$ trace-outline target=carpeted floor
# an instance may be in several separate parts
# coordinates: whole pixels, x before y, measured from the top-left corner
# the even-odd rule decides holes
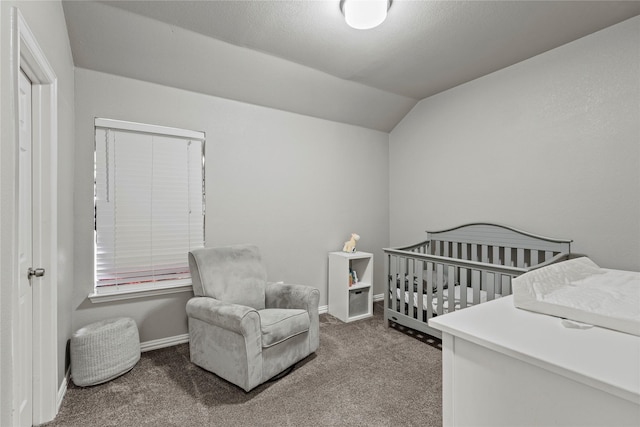
[[[441,353],[438,340],[400,327],[384,328],[381,303],[376,303],[373,318],[345,324],[326,314],[320,316],[320,347],[316,353],[298,364],[290,374],[276,381],[266,383],[248,393],[190,363],[188,344],[143,353],[140,361],[130,372],[110,382],[93,387],[83,388],[70,384],[58,415],[48,426],[241,426],[441,426]]]

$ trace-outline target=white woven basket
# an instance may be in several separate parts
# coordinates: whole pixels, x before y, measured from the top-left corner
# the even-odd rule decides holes
[[[140,358],[140,346],[138,329],[134,319],[123,317],[95,322],[80,329],[73,334],[70,345],[71,367],[71,374],[73,382],[77,385],[83,387],[103,383],[130,371]]]

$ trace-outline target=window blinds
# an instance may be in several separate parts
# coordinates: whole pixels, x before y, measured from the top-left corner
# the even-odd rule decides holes
[[[204,133],[104,119],[95,119],[95,169],[96,293],[105,293],[190,284],[187,252],[204,245],[204,178],[203,173]]]

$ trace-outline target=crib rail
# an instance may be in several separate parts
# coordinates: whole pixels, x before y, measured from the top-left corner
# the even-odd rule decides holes
[[[554,239],[534,235],[506,227],[489,224],[471,224],[466,226],[440,232],[428,233],[429,240],[409,246],[395,249],[391,248],[383,249],[386,255],[385,270],[387,281],[385,292],[385,324],[390,320],[435,336],[441,337],[440,332],[429,327],[427,323],[429,318],[478,304],[511,294],[511,279],[532,269],[566,259],[570,256],[570,240]]]

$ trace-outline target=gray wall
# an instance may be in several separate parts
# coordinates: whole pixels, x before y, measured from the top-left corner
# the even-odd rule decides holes
[[[7,75],[11,6],[19,6],[58,77],[58,334],[59,380],[63,380],[66,342],[73,329],[102,318],[123,315],[134,316],[141,328],[141,340],[148,341],[186,333],[184,305],[190,293],[105,304],[92,304],[86,299],[93,285],[93,196],[92,189],[93,117],[106,117],[207,131],[207,244],[212,245],[251,241],[261,246],[270,278],[317,286],[322,292],[321,305],[326,305],[327,251],[338,250],[352,231],[362,234],[359,249],[375,253],[375,294],[382,294],[382,247],[415,242],[423,237],[424,229],[438,229],[473,221],[492,221],[547,235],[573,238],[575,251],[587,253],[602,266],[640,270],[640,81],[640,16],[508,68],[422,101],[390,135],[360,128],[84,70],[76,70],[76,125],[74,130],[74,73],[61,3],[1,1],[0,6],[0,74]],[[9,298],[0,292],[0,337],[3,343],[10,333]],[[12,152],[3,135],[1,158],[4,177],[12,164]],[[7,347],[2,345],[0,380],[10,379]],[[10,401],[3,394],[0,423],[7,420]],[[3,91],[0,102],[4,119],[10,100]],[[12,183],[3,179],[1,188],[10,190]]]
[[[484,77],[421,101],[390,134],[390,240],[392,245],[411,244],[424,238],[423,230],[437,230],[470,222],[485,221],[509,225],[543,235],[574,239],[573,251],[587,254],[603,267],[640,271],[640,16],[629,20]]]
[[[58,119],[57,123],[58,137],[57,215],[58,221],[57,307],[58,319],[58,356],[59,366],[57,377],[61,384],[64,377],[66,343],[71,333],[71,299],[74,257],[73,243],[73,193],[74,179],[72,161],[74,154],[74,77],[73,64],[62,6],[59,1],[0,1],[0,54],[2,82],[2,94],[0,98],[3,119],[12,120],[15,109],[8,91],[9,69],[14,65],[10,63],[10,39],[12,8],[18,7],[55,73],[57,78]],[[10,382],[10,356],[11,348],[6,339],[11,330],[11,307],[13,296],[5,292],[10,291],[11,285],[5,281],[5,276],[0,275],[3,279],[0,303],[0,310],[2,314],[0,356],[1,363],[0,380],[2,395],[0,410],[0,425],[9,425],[11,410],[11,396],[5,396],[4,391],[12,392],[6,387]],[[15,147],[12,136],[7,134],[11,127],[3,123],[1,168],[3,172],[2,187],[2,214],[12,211],[11,197],[4,197],[12,192],[17,182],[12,177],[15,166]],[[3,227],[12,223],[11,217],[3,217]],[[3,239],[8,235],[3,228]]]
[[[388,246],[388,134],[367,129],[228,100],[83,69],[76,69],[75,227],[75,284],[72,303],[74,328],[99,319],[116,315],[129,315],[137,321],[143,342],[187,333],[184,306],[191,293],[184,293],[115,303],[93,304],[86,298],[93,288],[93,117],[110,118],[197,130],[206,132],[206,245],[213,246],[251,242],[260,246],[270,280],[316,286],[321,292],[320,306],[327,304],[327,252],[341,249],[344,241],[355,231],[362,236],[357,249],[374,253],[374,294],[382,294],[383,265],[381,248]]]

